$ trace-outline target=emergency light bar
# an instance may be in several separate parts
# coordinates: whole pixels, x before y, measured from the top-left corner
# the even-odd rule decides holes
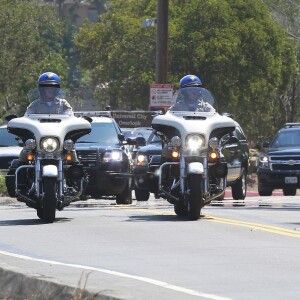
[[[89,117],[109,117],[111,118],[112,116],[110,112],[108,111],[78,111],[73,113],[75,114],[74,115],[78,117],[88,116]]]

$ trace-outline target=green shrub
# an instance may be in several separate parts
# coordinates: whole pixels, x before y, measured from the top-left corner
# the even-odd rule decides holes
[[[6,185],[5,182],[5,178],[3,174],[2,174],[0,170],[0,196],[6,195],[7,193]]]

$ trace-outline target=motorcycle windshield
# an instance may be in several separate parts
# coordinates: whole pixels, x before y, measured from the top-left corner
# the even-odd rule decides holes
[[[216,112],[216,102],[210,91],[204,88],[196,86],[188,87],[183,88],[179,91],[177,96],[176,103],[170,107],[170,111],[181,111],[198,112]]]
[[[30,103],[26,110],[26,114],[72,114],[72,108],[66,100],[66,91],[62,89],[56,87],[50,86],[46,86],[44,87],[40,87],[29,91],[27,95]]]

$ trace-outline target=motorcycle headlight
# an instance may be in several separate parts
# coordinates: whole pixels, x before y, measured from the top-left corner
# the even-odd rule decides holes
[[[36,144],[35,140],[31,139],[29,139],[25,141],[25,147],[27,150],[31,150],[35,149],[36,145]]]
[[[186,144],[189,150],[198,150],[205,145],[205,140],[203,136],[202,135],[194,134],[190,134],[192,135],[188,135],[186,139]]]
[[[209,145],[212,149],[214,149],[218,148],[219,144],[219,142],[218,138],[214,137],[212,138],[208,141]]]
[[[74,148],[74,144],[72,140],[68,139],[69,140],[65,140],[63,145],[64,149],[68,151],[72,151]]]
[[[41,140],[41,149],[45,151],[46,152],[51,153],[56,151],[59,147],[59,142],[57,138],[51,137],[46,137]]]
[[[263,168],[267,168],[265,169],[269,168],[269,156],[266,154],[261,154],[259,158],[259,167]]]
[[[109,152],[106,152],[104,155],[103,159],[105,162],[118,161],[122,161],[122,151],[113,151]]]
[[[142,154],[138,154],[136,160],[136,161],[137,166],[144,166],[148,164],[148,159],[146,155]]]
[[[170,142],[170,146],[176,147],[180,147],[181,145],[181,138],[179,136],[175,136],[171,138]]]

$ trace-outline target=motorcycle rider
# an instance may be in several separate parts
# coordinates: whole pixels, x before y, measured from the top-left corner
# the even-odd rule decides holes
[[[183,98],[178,102],[169,108],[170,111],[184,111],[207,112],[214,112],[215,110],[210,103],[214,103],[214,100],[212,96],[209,91],[202,87],[202,83],[199,77],[194,75],[185,75],[180,81],[179,86],[180,94]]]
[[[38,86],[40,97],[32,102],[27,108],[26,114],[52,114],[50,113],[59,114],[65,114],[70,115],[73,113],[71,105],[64,99],[59,98],[60,85],[61,81],[60,77],[56,74],[52,72],[47,72],[40,75],[38,79]],[[25,147],[24,147],[21,152],[19,156],[19,161],[23,162],[27,161],[27,151]]]
[[[29,105],[26,111],[27,114],[72,114],[72,108],[70,104],[66,100],[59,97],[61,79],[58,75],[52,72],[45,72],[39,76],[38,81],[38,86],[40,97]]]

